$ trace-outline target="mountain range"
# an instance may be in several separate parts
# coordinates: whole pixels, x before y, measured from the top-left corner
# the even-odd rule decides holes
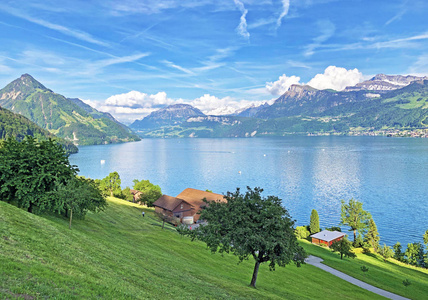
[[[275,136],[291,134],[344,134],[382,130],[410,130],[424,128],[428,128],[428,77],[393,75],[379,74],[368,80],[346,88],[342,91],[328,90],[319,90],[306,85],[293,85],[271,105],[267,104],[256,107],[252,106],[234,115],[224,116],[207,116],[190,105],[170,106],[154,112],[140,121],[135,121],[130,127],[138,131],[141,136],[146,137],[242,137],[271,135]]]
[[[197,108],[187,104],[177,104],[165,107],[153,112],[141,120],[137,120],[128,127],[118,122],[112,115],[97,110],[77,98],[67,98],[47,88],[27,73],[0,90],[0,137],[13,136],[20,138],[27,132],[45,136],[54,135],[64,139],[63,145],[72,143],[82,145],[114,143],[118,142],[135,141],[140,139],[131,129],[135,130],[140,137],[230,137],[281,136],[291,134],[317,135],[322,134],[355,134],[386,130],[428,130],[428,77],[379,74],[370,79],[339,91],[329,89],[319,90],[307,85],[293,85],[270,105],[266,103],[259,106],[252,106],[231,115],[214,116],[205,114]],[[29,125],[32,121],[43,129]],[[29,119],[17,118],[17,113]]]
[[[107,144],[112,143],[134,141],[141,139],[136,135],[127,127],[116,120],[108,113],[99,112],[79,99],[75,98],[67,98],[47,88],[28,74],[24,74],[19,78],[11,82],[7,86],[0,90],[0,106],[13,112],[24,116],[42,128],[59,137],[79,145]]]

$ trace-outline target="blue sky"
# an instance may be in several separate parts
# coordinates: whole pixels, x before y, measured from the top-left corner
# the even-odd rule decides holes
[[[224,113],[253,104],[275,99],[293,83],[309,84],[319,88],[332,88],[341,89],[347,84],[354,84],[378,73],[428,75],[428,5],[426,1],[386,1],[282,0],[278,1],[208,0],[148,0],[44,1],[24,0],[4,1],[0,1],[0,87],[25,73],[29,73],[49,88],[68,97],[79,97],[99,109],[110,112],[122,121],[130,122],[166,105],[181,102],[191,103],[207,113]]]

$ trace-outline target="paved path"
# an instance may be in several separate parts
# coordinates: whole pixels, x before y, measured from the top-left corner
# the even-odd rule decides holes
[[[317,267],[351,283],[360,287],[387,298],[397,300],[402,300],[409,299],[390,292],[384,290],[373,286],[364,282],[354,278],[344,273],[330,267],[321,263],[323,260],[318,257],[310,255],[306,260],[306,263]]]

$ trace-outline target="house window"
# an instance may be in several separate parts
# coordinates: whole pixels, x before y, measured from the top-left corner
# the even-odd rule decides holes
[[[183,203],[182,205],[181,203],[180,209],[183,209],[184,207]]]

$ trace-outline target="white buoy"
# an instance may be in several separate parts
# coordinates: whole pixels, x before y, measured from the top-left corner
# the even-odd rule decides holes
[[[262,155],[265,157],[266,157],[266,154]]]
[[[105,164],[105,160],[101,160],[100,162],[101,164]]]

